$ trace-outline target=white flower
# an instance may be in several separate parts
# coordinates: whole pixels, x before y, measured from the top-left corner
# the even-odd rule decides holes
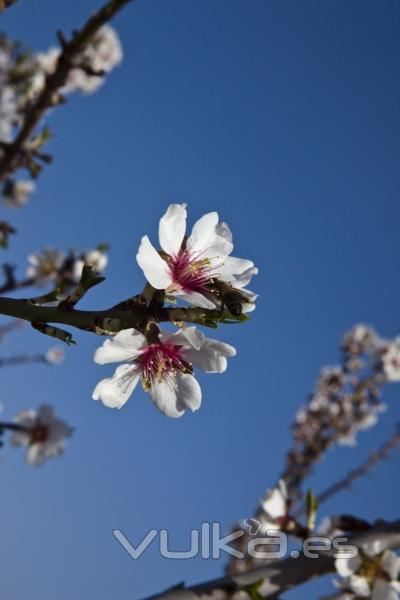
[[[121,63],[123,55],[122,47],[118,36],[113,28],[106,24],[96,33],[91,42],[79,58],[79,62],[82,66],[82,68],[77,67],[71,71],[68,77],[66,85],[63,91],[68,92],[78,90],[87,93],[95,92],[102,84],[104,78],[100,75],[92,75],[89,71],[106,74],[110,72],[113,68]]]
[[[44,87],[46,76],[54,73],[61,52],[59,48],[51,47],[45,52],[40,52],[35,55],[33,68],[34,72],[31,78],[27,97],[32,98],[40,94]]]
[[[342,342],[342,347],[344,351],[353,354],[358,354],[368,352],[374,349],[378,341],[378,337],[373,329],[364,324],[357,324],[350,330],[344,334]]]
[[[262,512],[258,515],[264,531],[265,532],[269,529],[281,529],[282,526],[287,516],[288,512],[289,499],[287,487],[284,481],[280,480],[275,488],[268,490],[261,504]]]
[[[394,552],[387,550],[382,553],[377,554],[378,547],[367,543],[361,550],[358,556],[353,558],[336,558],[335,565],[338,574],[343,578],[335,584],[342,588],[347,593],[353,593],[354,597],[367,598],[374,600],[396,600],[399,598],[400,584],[397,580],[400,572],[400,559]]]
[[[4,86],[0,91],[0,142],[11,142],[12,138],[12,133],[14,125],[18,122],[17,105],[16,96],[13,89],[9,86]]]
[[[97,249],[86,252],[81,258],[80,258],[75,261],[73,267],[73,277],[75,281],[79,281],[82,274],[82,270],[85,265],[91,266],[96,273],[101,274],[107,266],[108,262],[108,256],[103,252]]]
[[[37,411],[31,410],[21,412],[15,419],[15,423],[21,427],[21,430],[14,432],[11,438],[12,445],[17,446],[28,446],[26,458],[27,462],[32,465],[38,465],[43,463],[46,459],[56,457],[62,454],[65,448],[65,438],[70,436],[71,429],[66,422],[55,417],[52,407],[45,405],[41,405]]]
[[[217,304],[215,295],[219,282],[243,294],[244,310],[253,310],[256,296],[244,288],[258,271],[251,261],[229,256],[233,248],[231,232],[225,223],[219,223],[218,212],[207,213],[194,224],[190,237],[186,238],[186,205],[171,204],[161,219],[159,225],[159,241],[162,251],[158,252],[151,243],[147,235],[143,237],[137,255],[137,260],[150,284],[157,289],[165,289],[167,293],[204,308],[215,308]]]
[[[64,352],[62,348],[57,346],[51,348],[47,351],[45,355],[45,359],[48,364],[52,364],[57,365],[62,363],[64,359]]]
[[[3,190],[3,194],[6,204],[17,207],[20,207],[24,205],[28,202],[29,196],[35,189],[35,185],[32,181],[26,180],[20,180],[18,181],[11,181],[7,182]]]
[[[393,341],[393,342],[386,345],[382,350],[382,365],[383,371],[388,381],[400,381],[400,336]]]
[[[28,256],[28,261],[30,264],[27,269],[27,277],[34,280],[34,283],[39,286],[45,285],[47,283],[56,280],[60,269],[64,261],[64,255],[56,249],[46,248],[40,253],[35,253]]]
[[[151,398],[159,410],[167,416],[176,418],[182,416],[186,409],[197,410],[201,403],[201,389],[193,374],[193,367],[197,367],[204,372],[208,373],[225,371],[227,366],[227,357],[235,356],[236,352],[233,347],[213,339],[206,338],[196,327],[187,327],[174,333],[162,331],[156,343],[148,343],[144,335],[133,329],[121,331],[111,339],[106,340],[102,346],[96,350],[94,357],[95,363],[102,364],[117,362],[125,362],[116,369],[112,378],[104,379],[98,383],[92,395],[93,399],[102,401],[106,406],[120,408],[126,403],[140,379],[144,389],[149,392]]]

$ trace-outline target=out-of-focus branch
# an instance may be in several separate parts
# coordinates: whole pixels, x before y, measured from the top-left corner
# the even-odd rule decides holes
[[[17,0],[0,0],[0,12],[2,12],[17,2]]]
[[[349,471],[347,475],[327,488],[317,496],[318,505],[326,501],[334,495],[339,492],[350,487],[358,479],[366,475],[376,467],[378,463],[386,460],[391,452],[400,445],[400,424],[397,424],[394,434],[379,448],[376,451],[372,452],[368,459],[363,462],[360,466]]]
[[[47,76],[45,85],[38,98],[27,113],[15,140],[9,144],[3,144],[4,155],[0,163],[0,180],[6,179],[18,165],[18,158],[24,155],[25,145],[31,137],[35,129],[47,110],[63,101],[58,92],[66,83],[69,73],[74,67],[74,61],[89,44],[96,33],[101,27],[113,18],[116,13],[133,0],[109,0],[99,11],[92,15],[82,29],[75,32],[71,41],[67,41],[62,35],[59,36],[62,46],[62,50],[54,73]]]
[[[158,595],[151,596],[145,600],[227,600],[234,597],[235,592],[246,591],[256,584],[258,593],[261,598],[274,598],[284,592],[309,581],[335,571],[333,550],[319,550],[315,549],[315,554],[318,554],[318,558],[308,558],[302,554],[297,558],[289,558],[282,560],[270,561],[265,565],[252,570],[186,588],[178,586]],[[392,523],[377,524],[367,532],[350,537],[348,543],[362,549],[364,547],[373,543],[378,543],[381,552],[387,549],[396,549],[400,547],[400,520]]]

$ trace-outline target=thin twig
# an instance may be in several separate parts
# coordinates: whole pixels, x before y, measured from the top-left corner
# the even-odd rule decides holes
[[[376,451],[372,452],[368,459],[363,462],[360,466],[349,471],[347,475],[331,485],[318,495],[317,497],[318,505],[326,501],[334,495],[339,492],[350,487],[358,479],[366,475],[376,467],[378,463],[384,461],[394,449],[400,445],[400,424],[397,424],[396,429],[392,436],[379,448]]]
[[[60,102],[58,92],[66,83],[69,73],[74,67],[74,61],[90,43],[93,37],[100,28],[114,17],[114,15],[126,5],[135,0],[109,0],[99,11],[92,15],[82,29],[74,33],[72,40],[63,42],[61,53],[54,73],[47,76],[45,85],[37,100],[26,115],[19,132],[13,142],[4,146],[4,156],[0,164],[0,180],[5,179],[14,169],[16,160],[24,151],[24,146],[29,140],[35,129],[47,110]]]

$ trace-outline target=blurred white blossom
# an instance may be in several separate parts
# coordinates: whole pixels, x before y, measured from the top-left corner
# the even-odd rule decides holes
[[[103,75],[108,73],[122,62],[123,54],[121,43],[114,29],[108,25],[105,25],[96,33],[91,42],[77,60],[77,67],[70,72],[64,90],[65,92],[80,91],[86,93],[91,93],[97,90],[102,84],[104,79]]]
[[[264,498],[261,503],[261,511],[258,513],[257,517],[260,521],[262,528],[265,534],[270,529],[281,529],[287,517],[289,505],[289,499],[287,487],[284,481],[280,480],[277,486],[267,491]]]
[[[64,358],[64,351],[61,347],[57,346],[51,348],[46,352],[45,357],[46,362],[50,364],[57,365],[61,364],[63,362]]]
[[[27,277],[33,279],[35,284],[39,286],[43,286],[47,283],[56,281],[58,276],[59,271],[65,259],[64,254],[55,249],[50,248],[46,248],[40,253],[34,253],[28,256],[28,262],[30,263],[27,269]]]
[[[37,411],[33,410],[22,411],[15,419],[15,423],[22,429],[14,432],[11,437],[11,443],[15,446],[27,446],[26,460],[30,465],[41,465],[46,459],[56,457],[62,454],[65,448],[65,439],[70,436],[72,430],[66,422],[56,417],[52,408],[48,405],[41,405]]]
[[[400,381],[400,336],[392,342],[388,343],[382,348],[381,353],[382,368],[385,375],[388,381]]]
[[[107,266],[108,262],[108,257],[106,253],[100,250],[96,249],[88,251],[75,261],[73,267],[73,278],[75,281],[79,281],[81,277],[83,268],[85,266],[91,266],[97,274],[101,274]]]
[[[35,185],[32,181],[26,180],[19,180],[15,181],[9,180],[6,184],[3,189],[3,195],[5,203],[11,206],[20,207],[24,205],[28,202],[30,196],[35,189]]]
[[[353,558],[337,558],[335,562],[336,571],[342,578],[334,583],[344,591],[330,598],[370,598],[373,600],[398,600],[400,591],[400,583],[398,580],[400,572],[400,559],[394,552],[387,550],[382,553],[377,553],[373,544],[365,544],[357,557]]]

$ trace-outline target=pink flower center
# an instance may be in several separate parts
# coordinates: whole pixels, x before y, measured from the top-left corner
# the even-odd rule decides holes
[[[34,427],[30,432],[30,439],[29,443],[31,444],[38,443],[45,443],[49,436],[49,428],[39,422],[37,422],[37,423]]]
[[[180,251],[177,255],[169,256],[166,258],[174,283],[178,285],[180,289],[186,292],[200,291],[204,291],[207,285],[210,281],[212,277],[212,270],[209,258],[200,258],[198,254],[192,253],[185,249]]]
[[[142,384],[145,390],[148,390],[155,381],[160,382],[164,377],[172,374],[177,370],[187,373],[192,373],[192,368],[182,357],[181,346],[164,343],[158,343],[147,346],[137,360],[141,366],[142,378]]]

